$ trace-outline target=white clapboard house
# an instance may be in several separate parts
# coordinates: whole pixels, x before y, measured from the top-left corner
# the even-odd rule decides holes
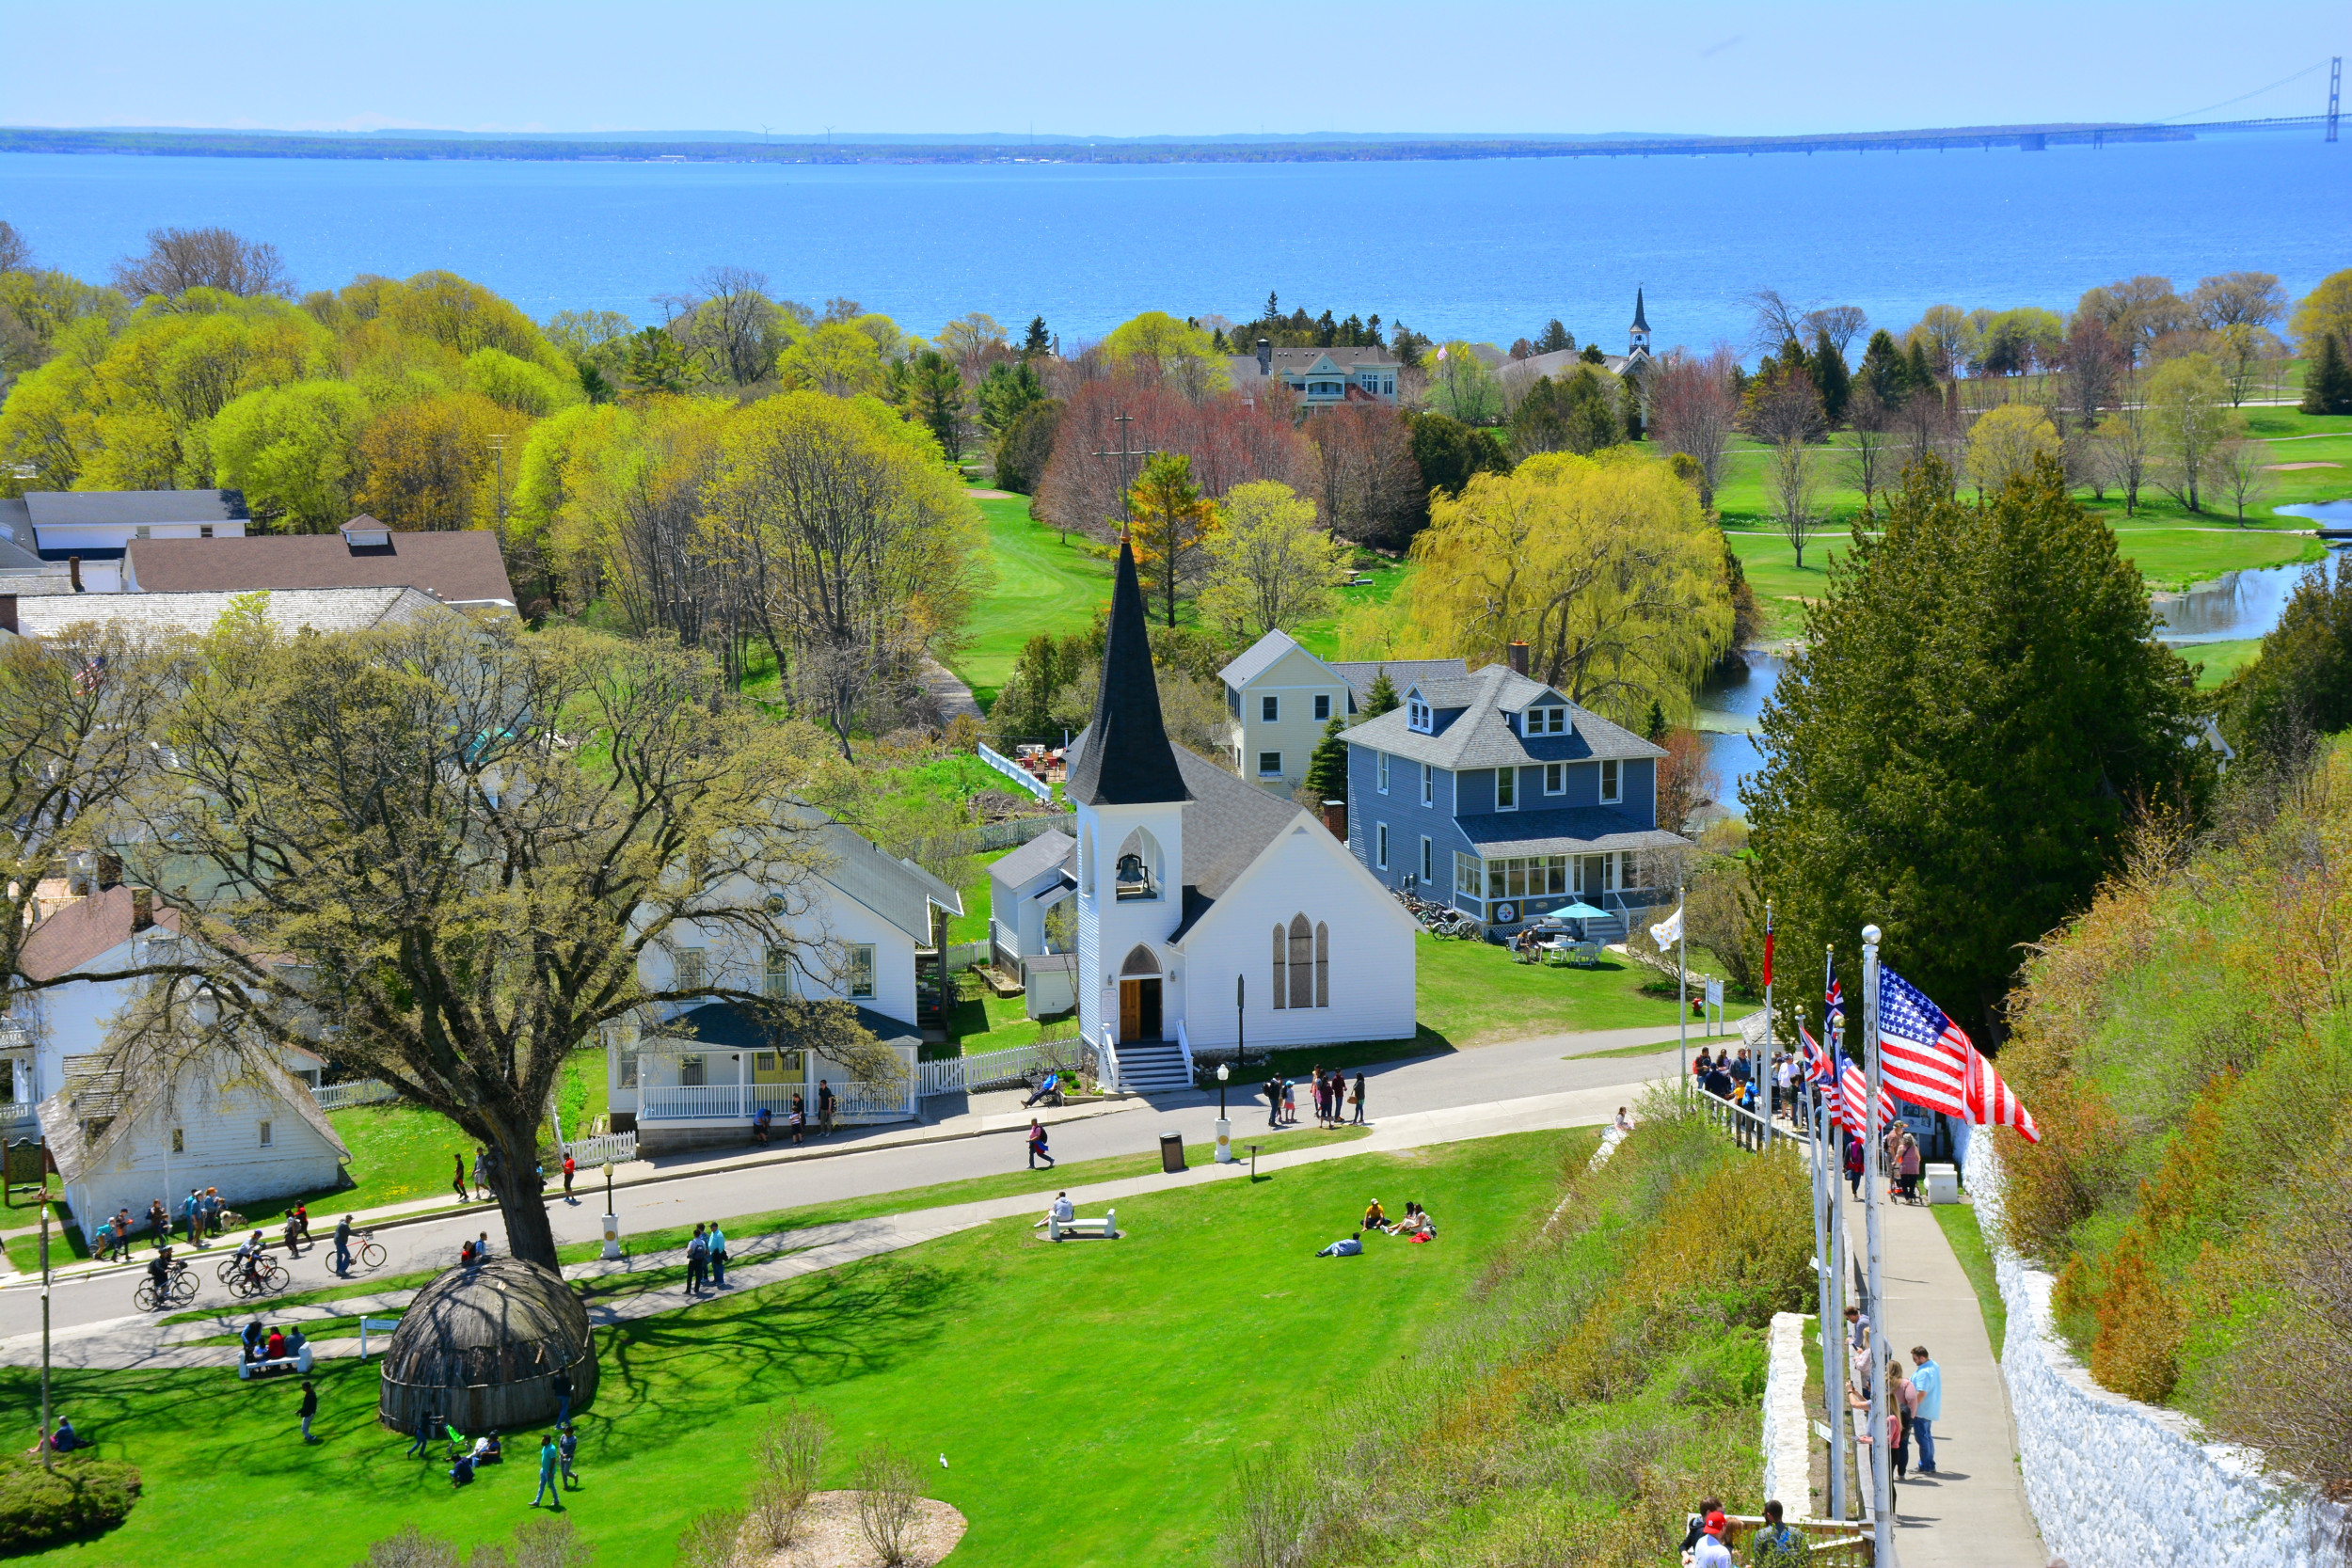
[[[730,1004],[665,1005],[607,1032],[608,1082],[613,1131],[635,1132],[643,1154],[742,1142],[762,1107],[781,1129],[794,1093],[801,1094],[813,1121],[820,1081],[843,1097],[840,1119],[860,1122],[914,1118],[917,1104],[918,963],[939,964],[946,921],[962,913],[959,892],[912,863],[893,857],[851,830],[828,818],[818,825],[826,855],[813,890],[793,890],[809,907],[791,922],[794,946],[771,950],[722,925],[704,929],[683,921],[663,942],[650,943],[640,957],[640,979],[654,990],[722,983],[772,996],[848,1000],[866,1027],[898,1053],[905,1070],[903,1085],[885,1094],[850,1083],[844,1068],[812,1052],[780,1049],[755,1022]],[[729,903],[756,901],[763,892],[747,886],[721,890]]]

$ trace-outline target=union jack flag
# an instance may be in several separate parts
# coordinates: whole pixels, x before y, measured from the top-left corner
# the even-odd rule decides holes
[[[1825,1088],[1836,1081],[1836,1073],[1830,1054],[1800,1022],[1801,1058],[1802,1068],[1809,1084],[1815,1087]]]
[[[1827,1021],[1831,1018],[1842,1018],[1843,1012],[1842,988],[1835,971],[1834,956],[1826,961],[1827,974],[1825,990],[1825,1031],[1829,1026]]]
[[[2034,1119],[1961,1029],[1926,994],[1883,965],[1880,972],[1880,1046],[1883,1083],[1904,1099],[1926,1108],[1951,1115],[1978,1125],[2011,1126],[2029,1142],[2040,1142]]]

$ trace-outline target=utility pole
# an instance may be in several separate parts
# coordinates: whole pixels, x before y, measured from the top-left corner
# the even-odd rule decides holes
[[[489,437],[496,467],[496,497],[498,518],[498,531],[502,544],[506,536],[506,497],[503,477],[503,454],[508,437],[505,432],[493,432]]]
[[[54,1446],[52,1440],[51,1349],[51,1304],[52,1283],[50,1260],[49,1229],[50,1223],[49,1196],[46,1186],[47,1161],[45,1138],[42,1147],[43,1168],[41,1174],[40,1255],[41,1276],[42,1356],[41,1369],[41,1416],[39,1440],[44,1470],[54,1470]]]
[[[1132,524],[1131,490],[1134,482],[1131,460],[1157,455],[1153,450],[1131,448],[1128,427],[1132,422],[1132,416],[1122,411],[1113,417],[1112,422],[1120,427],[1117,450],[1099,450],[1091,454],[1098,458],[1117,458],[1120,463],[1123,531],[1131,531]]]
[[[1891,1492],[1891,1456],[1885,1437],[1887,1382],[1883,1353],[1892,1341],[1886,1322],[1882,1279],[1880,1114],[1882,1069],[1878,1009],[1880,929],[1874,925],[1864,927],[1865,957],[1864,1037],[1866,1053],[1865,1163],[1868,1310],[1871,1316],[1869,1338],[1872,1490],[1874,1504],[1875,1562],[1893,1561],[1893,1501]]]

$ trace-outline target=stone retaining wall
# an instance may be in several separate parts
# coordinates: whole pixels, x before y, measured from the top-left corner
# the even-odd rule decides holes
[[[1804,1352],[1806,1325],[1816,1320],[1794,1312],[1775,1312],[1769,1330],[1768,1379],[1762,1405],[1763,1497],[1781,1500],[1788,1520],[1812,1517],[1814,1510],[1809,1489],[1809,1470],[1812,1438],[1810,1416],[1804,1398],[1806,1375]]]
[[[2195,1423],[2179,1414],[2122,1398],[2097,1386],[2055,1331],[2050,1307],[2053,1276],[2026,1264],[1994,1241],[2000,1171],[1992,1138],[1977,1137],[1967,1149],[1966,1180],[1995,1262],[2008,1319],[2001,1363],[2017,1430],[2026,1495],[2045,1544],[2072,1568],[2344,1568],[2352,1514],[2309,1489],[2277,1485],[2263,1478],[2254,1453],[2202,1441]]]

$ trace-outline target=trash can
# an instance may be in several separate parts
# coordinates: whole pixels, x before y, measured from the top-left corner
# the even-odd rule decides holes
[[[1173,1174],[1187,1170],[1184,1155],[1183,1135],[1177,1132],[1161,1134],[1160,1145],[1164,1172]]]

